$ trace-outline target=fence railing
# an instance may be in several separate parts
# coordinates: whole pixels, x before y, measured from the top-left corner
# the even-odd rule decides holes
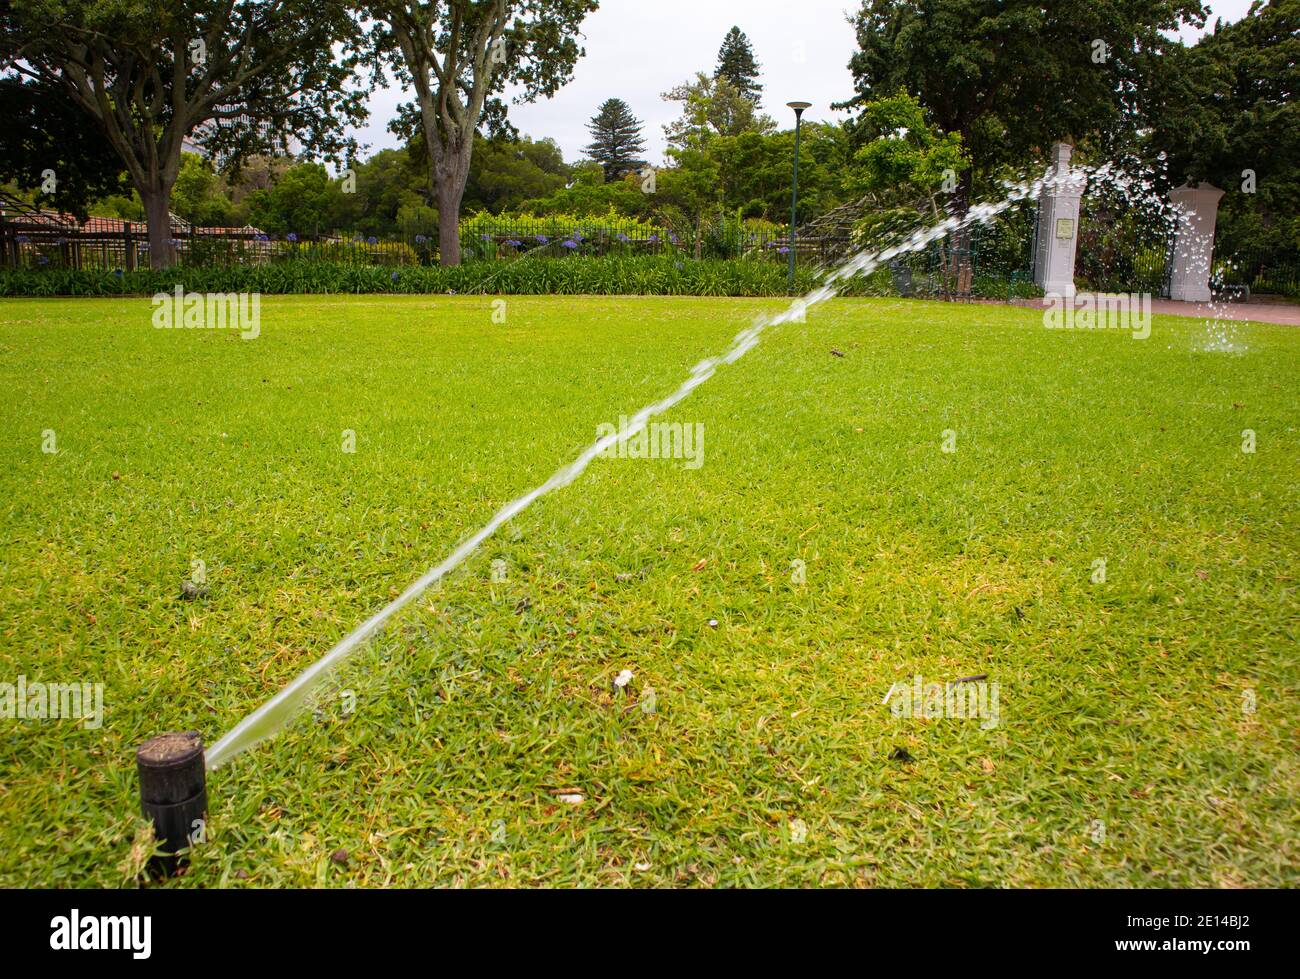
[[[1225,255],[1215,254],[1211,278],[1212,287],[1222,291],[1240,292],[1241,287],[1248,289],[1250,295],[1277,295],[1289,297],[1300,297],[1300,255],[1281,255],[1248,250],[1231,252]]]
[[[409,242],[359,237],[300,238],[296,233],[277,238],[247,229],[172,229],[171,244],[180,263],[202,265],[262,264],[289,259],[345,261],[364,264],[397,265],[436,261],[436,235],[433,246],[422,251]],[[103,230],[72,229],[18,220],[0,222],[0,264],[7,267],[127,270],[149,266],[149,245],[147,227],[143,222],[124,222],[121,227]]]
[[[252,229],[173,228],[171,242],[180,263],[207,266],[255,265],[294,260],[392,266],[437,264],[439,256],[437,228],[408,227],[391,236],[271,236]],[[462,256],[465,261],[505,262],[529,256],[696,255],[696,240],[638,221],[553,222],[545,218],[504,218],[487,220],[481,215],[462,224]],[[966,255],[953,255],[949,246],[937,246],[892,265],[897,289],[923,295],[993,295],[1000,283],[1019,290],[1030,280],[1029,242],[1033,227],[1007,222],[1005,227],[973,230]],[[0,267],[129,270],[149,265],[148,227],[142,222],[123,222],[120,226],[96,229],[71,228],[20,218],[0,221]],[[1166,293],[1168,246],[1154,240],[1121,244],[1084,238],[1076,262],[1076,280],[1081,287],[1102,291]],[[1215,255],[1211,287],[1235,295],[1276,294],[1300,298],[1300,255],[1240,251]],[[750,258],[788,261],[787,229],[718,224],[702,232],[698,251],[702,258]],[[831,266],[841,261],[856,246],[847,236],[800,236],[796,250],[799,263]]]
[[[258,264],[283,260],[323,260],[386,265],[436,264],[439,258],[437,228],[406,228],[387,236],[267,235],[252,229],[173,228],[171,242],[179,263],[207,265]],[[637,222],[586,222],[557,224],[541,219],[504,219],[488,222],[475,218],[462,227],[461,245],[463,261],[502,261],[537,252],[554,255],[696,255],[696,238]],[[69,228],[17,219],[0,222],[0,265],[9,267],[129,270],[149,264],[148,227],[142,222],[125,222],[111,229]],[[709,228],[700,235],[697,252],[704,258],[786,256],[788,239],[785,230],[734,228]],[[821,258],[828,242],[802,242],[798,249],[800,260]]]

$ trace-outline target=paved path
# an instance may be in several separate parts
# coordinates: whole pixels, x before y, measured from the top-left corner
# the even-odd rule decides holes
[[[1239,320],[1251,320],[1276,324],[1300,326],[1300,304],[1293,304],[1252,301],[1248,303],[1233,302],[1215,304],[1152,299],[1152,313],[1159,315],[1170,315],[1202,319]],[[1014,299],[1008,304],[1041,309],[1046,308],[1046,301],[1041,299]]]

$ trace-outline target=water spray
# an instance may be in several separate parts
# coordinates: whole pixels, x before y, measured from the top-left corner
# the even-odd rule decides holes
[[[443,560],[410,585],[400,595],[354,629],[268,701],[246,716],[204,753],[197,733],[164,735],[141,746],[138,757],[144,814],[152,819],[164,851],[173,854],[190,843],[195,829],[201,830],[206,811],[205,771],[216,769],[282,728],[317,686],[400,611],[469,558],[497,530],[542,497],[573,482],[596,459],[644,431],[650,419],[670,409],[713,376],[719,367],[737,361],[758,343],[768,327],[800,318],[805,310],[837,295],[840,282],[871,271],[901,254],[917,251],[957,230],[986,223],[1016,203],[1038,194],[1044,185],[1042,178],[1031,182],[1007,185],[1008,195],[1000,202],[975,205],[963,217],[952,217],[915,233],[903,243],[875,252],[861,252],[826,276],[824,283],[775,316],[763,316],[737,334],[722,353],[699,362],[675,391],[635,413],[620,431],[599,438],[544,482],[501,507],[482,528],[464,540]]]

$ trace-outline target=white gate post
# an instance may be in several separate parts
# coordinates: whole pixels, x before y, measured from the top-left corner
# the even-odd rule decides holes
[[[1086,183],[1086,175],[1071,169],[1070,164],[1073,148],[1069,143],[1057,142],[1051,148],[1052,168],[1040,194],[1035,262],[1035,281],[1045,292],[1072,297],[1076,292],[1073,278],[1079,227],[1080,202]]]
[[[1170,300],[1208,302],[1212,298],[1209,284],[1218,205],[1225,191],[1206,183],[1193,187],[1186,183],[1170,192],[1170,200],[1178,212],[1178,224],[1175,239],[1170,277]]]

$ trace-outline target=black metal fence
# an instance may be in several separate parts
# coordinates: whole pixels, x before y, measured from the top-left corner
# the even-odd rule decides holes
[[[654,255],[673,254],[711,259],[742,258],[787,262],[789,253],[787,228],[750,227],[738,222],[714,222],[689,237],[644,222],[479,216],[462,225],[461,244],[464,261],[508,261],[529,254],[556,256]],[[963,242],[942,241],[890,263],[893,290],[905,294],[953,298],[1031,295],[1034,210],[1022,207],[990,226],[973,228]],[[392,236],[272,236],[251,228],[173,228],[171,242],[180,263],[207,266],[247,265],[294,260],[393,266],[437,264],[439,258],[437,227],[405,227]],[[95,220],[87,228],[22,217],[0,221],[0,267],[129,270],[149,265],[148,227],[142,222]],[[1167,293],[1170,239],[1153,228],[1084,221],[1075,270],[1079,286],[1093,291]],[[1300,255],[1258,251],[1215,254],[1211,284],[1214,291],[1240,298],[1259,295],[1300,296]],[[798,263],[834,267],[859,247],[846,235],[811,235],[796,239]]]
[[[170,242],[179,262],[186,264],[207,265],[260,264],[287,259],[347,261],[361,264],[398,265],[426,263],[437,260],[436,234],[432,246],[421,247],[412,242],[355,236],[350,238],[301,238],[295,234],[275,238],[252,229],[172,228]],[[149,265],[148,227],[142,222],[126,222],[106,228],[71,228],[19,220],[0,223],[0,264],[7,267],[130,270]]]
[[[641,222],[581,222],[502,218],[488,222],[476,218],[462,226],[460,238],[463,261],[504,261],[537,250],[558,255],[650,255],[677,254],[709,258],[786,257],[789,234],[783,229],[708,226],[686,236]],[[290,233],[276,236],[253,229],[207,228],[172,228],[171,245],[180,263],[202,265],[262,264],[282,260],[333,261],[385,265],[436,264],[440,256],[437,227],[407,227],[387,236],[331,236]],[[9,267],[129,270],[149,264],[148,230],[145,222],[97,222],[85,228],[19,219],[0,222],[0,265]],[[823,258],[827,242],[804,242],[798,250],[801,261]]]

